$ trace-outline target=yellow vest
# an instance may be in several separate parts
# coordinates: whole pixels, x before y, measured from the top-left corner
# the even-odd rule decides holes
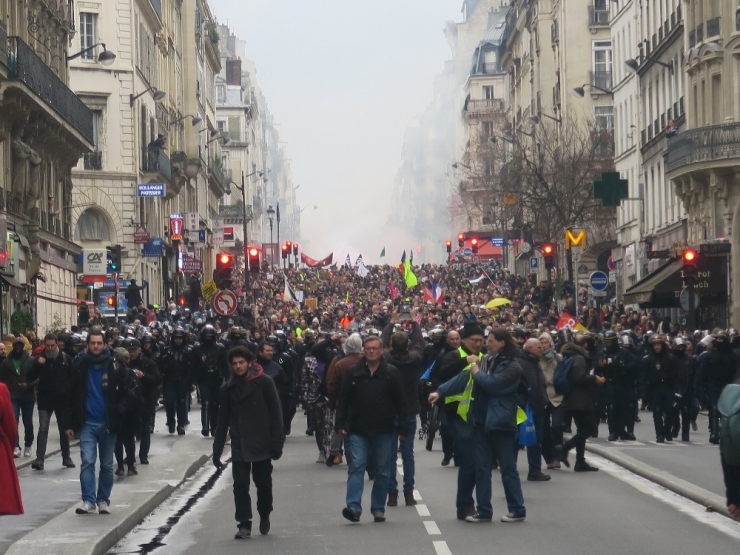
[[[456,413],[466,422],[467,422],[471,403],[473,399],[472,393],[473,389],[473,376],[470,372],[464,391],[462,393],[446,397],[445,400],[445,404],[456,402],[459,403]],[[462,347],[458,347],[458,352],[462,358],[467,358],[469,355],[464,351]],[[473,363],[469,363],[462,371],[469,371]],[[478,361],[482,358],[480,354],[478,356]]]

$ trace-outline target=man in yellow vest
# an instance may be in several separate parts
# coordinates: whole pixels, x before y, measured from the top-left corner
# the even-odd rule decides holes
[[[455,464],[458,468],[458,480],[456,502],[458,520],[464,520],[475,513],[473,494],[475,483],[475,458],[472,427],[468,423],[468,414],[472,397],[472,375],[470,381],[464,392],[444,399],[444,410],[448,425],[454,440],[454,452]],[[462,344],[457,350],[450,351],[442,360],[439,372],[440,383],[445,383],[464,371],[469,371],[471,365],[479,360],[484,343],[484,331],[476,321],[465,324],[460,333]]]

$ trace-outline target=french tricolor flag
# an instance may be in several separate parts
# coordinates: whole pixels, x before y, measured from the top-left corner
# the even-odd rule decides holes
[[[434,298],[435,303],[439,304],[443,302],[444,298],[444,289],[440,283],[434,283],[432,287],[432,294]]]

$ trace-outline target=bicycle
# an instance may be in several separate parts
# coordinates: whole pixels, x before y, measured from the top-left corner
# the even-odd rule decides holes
[[[430,411],[426,431],[426,450],[431,452],[433,448],[433,443],[441,424],[441,411],[439,406],[435,404]]]

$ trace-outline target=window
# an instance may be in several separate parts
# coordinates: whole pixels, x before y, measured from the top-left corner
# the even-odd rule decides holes
[[[611,41],[593,41],[593,70],[597,73],[604,73],[612,71],[612,45]]]
[[[224,103],[226,100],[226,87],[220,84],[217,88],[217,102],[220,103]]]
[[[112,237],[111,230],[109,225],[104,215],[98,209],[90,208],[82,213],[79,218],[75,230],[74,241],[103,241],[110,242]]]
[[[600,130],[614,130],[614,111],[613,106],[594,106],[594,112],[596,127]]]
[[[494,86],[483,86],[483,93],[484,97],[486,100],[490,100],[494,98]]]
[[[494,135],[493,130],[493,122],[489,121],[482,121],[482,140],[486,140]]]
[[[80,12],[80,49],[83,50],[90,48],[96,43],[96,21],[97,15],[92,13]],[[90,51],[86,52],[81,56],[83,59],[92,60],[96,59],[92,48]]]

